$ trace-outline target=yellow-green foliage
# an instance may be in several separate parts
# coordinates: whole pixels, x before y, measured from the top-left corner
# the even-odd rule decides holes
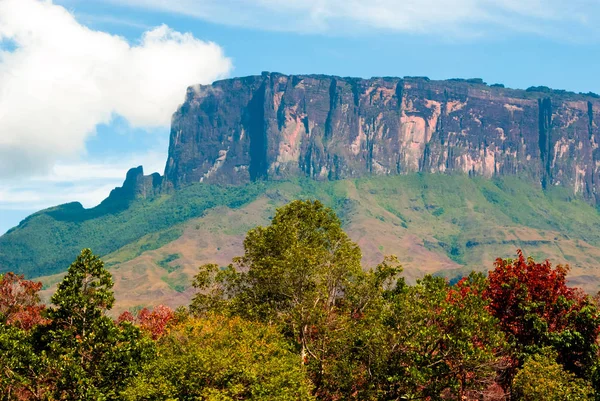
[[[293,353],[285,339],[274,328],[258,323],[245,321],[239,318],[226,318],[218,316],[210,316],[202,319],[192,319],[173,328],[169,334],[161,339],[158,344],[159,358],[147,366],[133,384],[123,395],[124,400],[199,400],[214,401],[241,400],[292,401],[312,400],[310,384],[301,366],[299,357]]]
[[[593,391],[591,387],[588,383],[569,372],[565,371],[561,364],[557,363],[555,353],[550,352],[545,354],[536,354],[529,358],[524,364],[522,368],[517,374],[513,382],[513,388],[518,400],[523,401],[584,401],[593,399]]]

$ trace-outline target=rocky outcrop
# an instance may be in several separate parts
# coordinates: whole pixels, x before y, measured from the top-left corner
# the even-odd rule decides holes
[[[150,175],[144,175],[143,167],[139,166],[135,168],[131,168],[127,173],[122,187],[118,187],[112,190],[107,198],[101,203],[100,208],[112,208],[120,206],[125,206],[130,202],[136,199],[143,199],[152,197],[160,193],[162,188],[163,178],[159,173],[154,173]]]
[[[479,80],[433,81],[420,77],[359,79],[316,75],[292,76],[264,72],[262,75],[218,81],[212,85],[189,87],[185,101],[174,115],[164,185],[175,188],[194,182],[237,184],[260,179],[282,179],[303,175],[317,179],[339,179],[375,175],[404,174],[414,172],[449,173],[456,172],[487,177],[502,175],[526,176],[546,186],[561,185],[594,201],[600,191],[600,165],[599,140],[600,102],[594,94],[582,95],[536,87],[528,91],[508,89],[500,85],[488,86]]]

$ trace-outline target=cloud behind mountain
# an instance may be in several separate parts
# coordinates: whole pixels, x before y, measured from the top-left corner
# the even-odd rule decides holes
[[[231,61],[217,44],[200,40],[188,33],[180,33],[164,25],[146,31],[137,43],[131,44],[121,36],[93,30],[81,24],[65,8],[47,1],[29,0],[1,0],[0,5],[0,50],[0,124],[2,131],[0,138],[0,177],[29,176],[50,171],[57,161],[76,157],[85,153],[85,141],[95,133],[97,125],[109,123],[117,114],[123,117],[134,127],[169,126],[171,113],[183,99],[186,87],[193,83],[208,83],[228,75],[232,67]]]

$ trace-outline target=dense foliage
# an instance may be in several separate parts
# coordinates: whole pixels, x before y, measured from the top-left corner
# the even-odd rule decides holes
[[[519,366],[527,356],[538,353],[543,348],[549,346],[556,350],[559,361],[569,370],[583,376],[591,370],[598,353],[597,339],[600,333],[598,308],[591,299],[579,290],[568,287],[566,278],[569,267],[559,265],[553,268],[548,261],[537,263],[531,258],[527,259],[519,250],[517,260],[504,260],[498,259],[495,263],[495,269],[489,273],[489,284],[484,294],[489,301],[489,311],[499,319],[500,326],[506,334],[512,350],[513,365]]]
[[[39,302],[40,285],[10,273],[0,277],[0,400],[325,400],[600,400],[598,339],[600,324],[599,308],[592,298],[567,285],[568,267],[536,262],[518,251],[516,260],[497,260],[490,274],[473,273],[454,284],[441,277],[426,276],[413,285],[405,284],[399,263],[392,255],[370,270],[361,266],[361,250],[343,231],[337,215],[318,201],[295,201],[278,210],[269,226],[250,229],[244,243],[244,253],[225,268],[210,263],[200,267],[192,285],[198,290],[189,307],[174,311],[164,305],[121,314],[115,321],[106,315],[114,303],[112,278],[100,259],[85,248],[72,264],[47,307]]]
[[[135,376],[143,364],[155,355],[153,342],[143,336],[141,330],[130,323],[117,324],[105,314],[115,302],[112,292],[113,281],[110,274],[104,267],[102,261],[92,254],[89,249],[84,249],[72,264],[51,300],[53,305],[46,309],[38,307],[43,317],[36,319],[39,323],[34,326],[21,324],[9,315],[0,315],[0,358],[1,366],[0,387],[3,399],[79,400],[120,399],[119,393],[127,386],[129,379]],[[15,287],[39,289],[39,285],[26,282],[19,278],[20,282],[14,283],[14,277],[9,277]],[[0,288],[7,282],[4,276]],[[0,304],[7,302],[2,298]]]
[[[201,319],[191,319],[173,326],[169,333],[157,340],[158,352],[161,357],[148,364],[123,394],[124,400],[159,400],[174,399],[183,401],[202,400],[299,400],[311,400],[311,386],[290,345],[273,327],[236,318],[229,319],[217,316],[212,316]]]
[[[517,399],[524,401],[552,401],[575,400],[580,401],[593,400],[594,391],[589,383],[570,372],[566,371],[562,365],[556,362],[557,354],[550,351],[545,353],[538,353],[528,357],[524,364],[517,374],[514,379],[514,392]]]

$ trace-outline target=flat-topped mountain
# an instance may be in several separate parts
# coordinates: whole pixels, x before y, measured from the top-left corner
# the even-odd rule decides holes
[[[75,202],[36,212],[0,238],[0,272],[14,271],[30,278],[41,277],[49,289],[82,248],[89,247],[107,261],[115,278],[117,295],[122,308],[163,303],[175,306],[189,302],[191,278],[201,263],[213,262],[224,265],[241,252],[245,233],[255,226],[268,224],[275,208],[295,199],[319,199],[339,214],[350,237],[361,246],[365,268],[379,263],[385,254],[398,255],[409,281],[431,272],[453,278],[474,270],[490,270],[495,257],[514,257],[516,249],[522,248],[527,255],[573,265],[572,281],[593,293],[600,284],[600,236],[599,189],[600,98],[594,94],[578,94],[538,87],[519,91],[496,85],[488,86],[478,79],[434,81],[421,77],[359,79],[317,75],[293,76],[265,72],[259,76],[230,79],[188,88],[186,99],[173,116],[168,159],[164,174],[145,175],[141,166],[128,171],[123,187],[117,188],[98,206],[89,210]]]
[[[173,116],[169,154],[165,172],[166,182],[176,188],[195,182],[238,184],[260,179],[278,180],[301,176],[320,180],[414,173],[443,173],[454,172],[487,177],[510,175],[529,178],[546,186],[561,185],[594,201],[600,189],[600,159],[599,142],[600,101],[595,94],[582,95],[540,87],[527,90],[506,89],[500,85],[488,86],[478,79],[437,81],[417,77],[360,79],[318,75],[292,76],[264,72],[263,75],[217,81],[213,85],[189,87],[185,101]]]

